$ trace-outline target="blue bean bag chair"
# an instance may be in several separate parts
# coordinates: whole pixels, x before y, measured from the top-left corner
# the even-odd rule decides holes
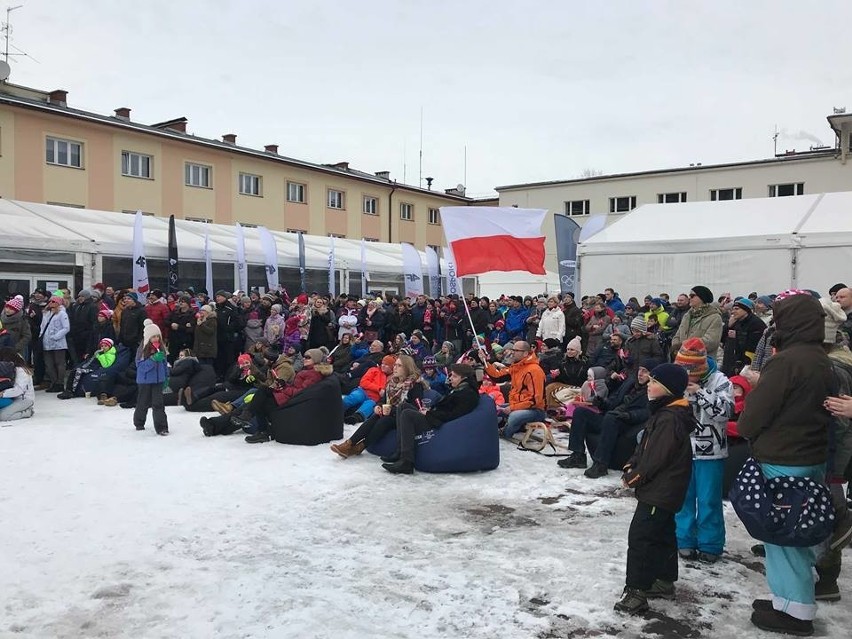
[[[469,472],[491,470],[499,466],[499,439],[498,435],[496,407],[491,397],[486,395],[481,395],[478,407],[470,413],[460,418],[443,424],[440,428],[425,432],[416,437],[415,468],[420,472],[443,473]],[[393,454],[397,448],[397,433],[394,429],[367,450],[375,455],[385,456]]]

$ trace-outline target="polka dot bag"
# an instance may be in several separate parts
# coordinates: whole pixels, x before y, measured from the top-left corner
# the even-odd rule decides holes
[[[761,541],[778,546],[806,547],[820,544],[832,534],[835,522],[835,513],[828,488],[823,484],[810,478],[785,476],[766,480],[758,463],[750,457],[739,472],[729,493],[730,502],[751,536]]]

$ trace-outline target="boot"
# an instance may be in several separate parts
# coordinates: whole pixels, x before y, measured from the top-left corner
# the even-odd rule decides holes
[[[757,627],[763,630],[771,632],[801,636],[809,636],[813,634],[814,630],[812,621],[795,618],[786,613],[776,610],[768,610],[758,609],[753,611],[751,618],[751,622]]]
[[[595,479],[599,478],[608,474],[608,469],[606,465],[600,462],[596,461],[584,472],[584,476],[588,478]]]
[[[614,610],[633,615],[639,614],[648,610],[649,606],[645,594],[639,590],[625,586],[621,599],[614,605]]]
[[[105,400],[109,399],[108,398],[107,394],[103,393],[102,393],[98,395],[98,399],[97,404],[99,405],[103,405],[105,404]]]
[[[364,440],[360,441],[352,446],[351,456],[356,456],[361,454],[366,448],[366,444]]]
[[[762,599],[758,598],[758,599],[753,600],[752,605],[753,610],[772,611],[774,608],[771,600],[767,599]]]
[[[183,393],[185,404],[188,407],[192,405],[193,401],[192,389],[189,386],[183,389]]]
[[[63,386],[58,384],[54,384],[47,388],[46,391],[48,393],[59,393],[63,391]]]
[[[118,399],[115,397],[107,397],[109,398],[104,399],[102,405],[112,407],[118,405]]]
[[[347,439],[342,442],[338,444],[332,444],[330,447],[331,450],[340,456],[345,459],[352,455],[353,445],[351,440]]]
[[[716,563],[719,559],[721,555],[699,551],[697,554],[697,558],[699,562],[708,564],[712,564]]]
[[[559,467],[568,469],[577,468],[581,468],[585,469],[587,464],[587,459],[585,453],[579,452],[572,452],[569,456],[558,461],[557,463]]]
[[[252,413],[246,408],[238,415],[231,413],[230,416],[230,423],[239,428],[245,428],[243,429],[251,428],[251,421],[254,417]]]
[[[74,393],[70,392],[71,391],[64,390],[57,395],[57,398],[62,400],[71,399],[75,397]]]
[[[825,578],[820,578],[815,585],[815,599],[819,601],[836,602],[841,600],[841,594],[836,580],[832,580]]]
[[[843,548],[849,543],[852,538],[852,512],[847,510],[844,516],[836,522],[834,531],[831,538],[829,549],[832,551]]]
[[[656,579],[648,590],[644,591],[644,593],[647,599],[675,599],[675,588],[672,582]]]
[[[233,405],[229,402],[221,402],[218,400],[212,400],[211,405],[213,409],[221,415],[229,415],[233,410]]]
[[[259,432],[255,434],[247,436],[245,439],[246,443],[263,443],[267,442],[271,440],[271,436],[264,432]]]
[[[678,554],[681,559],[688,560],[696,560],[698,557],[698,552],[694,549],[682,548],[678,550]]]
[[[399,461],[392,463],[383,463],[382,467],[389,472],[395,474],[413,474],[414,468],[414,464],[409,461],[400,459]]]
[[[214,435],[213,425],[207,417],[200,417],[200,425],[203,431],[205,437],[210,437]]]
[[[350,425],[354,425],[362,423],[365,419],[357,412],[344,418],[344,424]]]
[[[381,461],[385,463],[394,463],[399,461],[400,457],[399,452],[395,452],[389,455],[380,457]]]
[[[184,395],[184,390],[185,389],[181,388],[177,391],[177,406],[181,406],[183,405]]]

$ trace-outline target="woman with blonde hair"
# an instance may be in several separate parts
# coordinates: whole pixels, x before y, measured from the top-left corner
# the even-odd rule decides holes
[[[366,447],[380,440],[388,431],[396,429],[396,415],[398,406],[404,402],[413,403],[422,399],[424,391],[428,388],[413,358],[405,354],[399,354],[393,368],[393,372],[388,378],[386,386],[381,395],[381,403],[376,405],[373,412],[349,438],[338,444],[332,444],[331,450],[344,458],[361,454]]]

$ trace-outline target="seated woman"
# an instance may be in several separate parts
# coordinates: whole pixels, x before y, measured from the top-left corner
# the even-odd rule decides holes
[[[568,388],[574,388],[579,389],[587,379],[587,373],[589,366],[587,358],[583,355],[580,337],[575,337],[568,342],[565,355],[558,369],[549,371],[552,382],[545,387],[546,408],[555,409],[562,407],[563,403],[556,399],[556,392]]]
[[[408,347],[412,350],[416,362],[423,362],[426,357],[430,356],[430,354],[427,342],[423,334],[420,330],[414,330],[408,343]]]
[[[347,372],[352,362],[352,333],[346,332],[341,335],[339,344],[330,353],[329,358],[335,372],[343,374]]]
[[[435,354],[435,360],[437,365],[441,367],[446,367],[455,362],[457,356],[454,345],[451,341],[444,341],[439,352]]]
[[[10,421],[32,417],[34,410],[34,403],[35,393],[32,378],[32,371],[20,355],[12,348],[1,348],[0,353],[0,362],[10,363],[14,370],[14,376],[10,377],[11,387],[4,390],[0,394],[0,421]]]
[[[361,454],[365,448],[380,440],[388,432],[396,428],[396,414],[398,406],[404,402],[416,403],[422,400],[424,390],[428,387],[417,368],[413,358],[401,353],[394,364],[392,373],[387,379],[387,383],[382,396],[383,403],[374,407],[373,412],[350,437],[339,444],[332,444],[331,450],[344,458]]]
[[[382,467],[390,473],[413,474],[415,453],[415,438],[417,434],[438,428],[445,423],[456,419],[473,411],[479,404],[478,386],[473,368],[465,364],[452,364],[449,379],[451,391],[433,406],[418,408],[405,403],[399,408],[397,417],[398,443],[397,453],[389,457],[382,457]]]

